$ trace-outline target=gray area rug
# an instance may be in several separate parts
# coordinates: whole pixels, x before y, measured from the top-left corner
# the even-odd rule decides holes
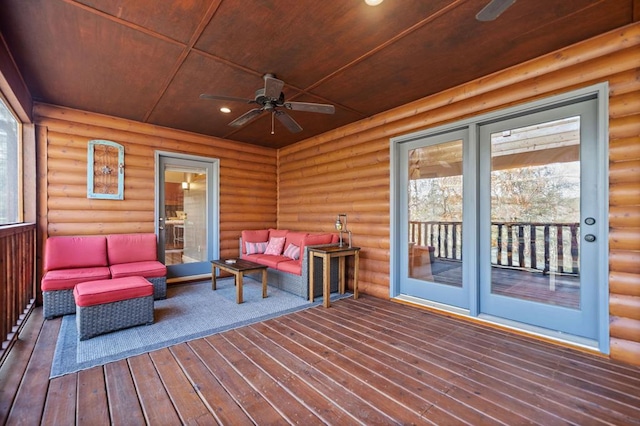
[[[176,285],[169,285],[167,291],[167,299],[154,301],[154,324],[134,327],[105,334],[83,341],[78,340],[75,315],[68,315],[63,317],[50,374],[52,378],[115,361],[136,355],[264,320],[288,313],[308,308],[322,303],[322,299],[312,303],[297,296],[269,286],[266,299],[262,298],[261,283],[245,276],[243,287],[244,304],[236,304],[235,286],[232,278],[218,279],[216,291],[212,291],[210,281],[200,283]],[[349,295],[332,294],[331,299],[335,300]]]

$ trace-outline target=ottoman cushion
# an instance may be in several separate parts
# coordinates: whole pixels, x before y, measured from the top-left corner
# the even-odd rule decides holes
[[[143,277],[134,276],[132,277],[120,278],[107,280],[91,281],[77,284],[74,289],[74,298],[77,306],[85,307],[142,297],[153,295],[153,285]]]

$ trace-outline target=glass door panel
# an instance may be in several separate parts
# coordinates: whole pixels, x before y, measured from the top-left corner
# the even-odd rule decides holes
[[[167,166],[164,171],[165,175],[165,262],[166,266],[196,262],[206,261],[206,215],[206,184],[207,178],[206,169]]]
[[[158,190],[157,207],[158,217],[157,221],[159,246],[159,257],[167,266],[169,278],[192,276],[210,273],[210,260],[217,257],[219,252],[218,241],[217,210],[217,184],[218,178],[217,160],[198,157],[198,159],[180,155],[172,156],[163,154],[158,157],[158,174],[157,178]]]
[[[591,232],[598,216],[595,183],[598,168],[595,145],[595,117],[593,100],[480,126],[481,166],[487,168],[481,183],[488,187],[480,190],[485,212],[481,241],[489,250],[481,251],[481,311],[491,315],[578,336],[592,338],[596,336],[597,317],[594,313],[597,301],[598,242],[591,241],[583,236]]]
[[[491,293],[571,308],[580,308],[579,243],[580,215],[580,169],[579,144],[580,116],[491,133],[491,249],[492,257],[491,280]]]
[[[456,140],[435,145],[417,148],[409,151],[409,183],[408,187],[409,207],[409,276],[419,280],[428,281],[462,288],[462,158],[463,140]]]
[[[401,272],[400,292],[405,295],[461,308],[467,308],[469,303],[468,286],[464,286],[463,249],[463,155],[469,132],[462,130],[431,136],[405,145],[401,153],[401,159],[406,175],[402,197],[404,223],[402,229],[402,258],[406,259]]]

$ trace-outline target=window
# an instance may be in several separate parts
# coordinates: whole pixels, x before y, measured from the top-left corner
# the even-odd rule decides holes
[[[21,134],[21,125],[11,110],[2,98],[0,98],[0,225],[16,223],[21,221],[20,190],[21,174],[20,164]]]

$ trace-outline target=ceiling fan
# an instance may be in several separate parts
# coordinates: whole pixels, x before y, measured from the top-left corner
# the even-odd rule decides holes
[[[494,20],[517,0],[492,0],[476,15],[476,19],[480,21],[490,21]]]
[[[242,115],[229,123],[229,126],[240,127],[244,125],[265,111],[271,112],[272,127],[271,134],[274,134],[274,117],[278,119],[291,133],[298,133],[304,129],[284,110],[302,111],[329,114],[334,114],[335,110],[334,105],[302,102],[285,102],[284,94],[282,90],[284,86],[284,82],[278,79],[272,74],[265,74],[263,78],[265,82],[264,88],[256,90],[254,99],[247,99],[224,96],[204,94],[199,95],[201,99],[240,102],[251,104],[256,104],[259,106]]]

